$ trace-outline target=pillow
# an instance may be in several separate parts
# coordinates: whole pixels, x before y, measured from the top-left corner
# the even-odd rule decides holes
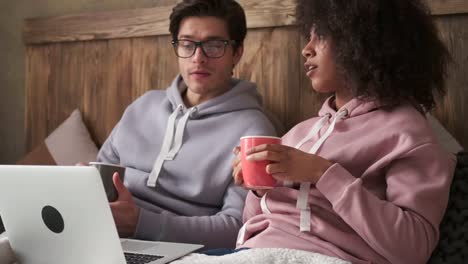
[[[429,114],[427,114],[426,117],[437,139],[444,149],[449,152],[455,154],[463,150],[463,148],[451,134],[444,127],[436,118]]]
[[[79,110],[75,109],[68,118],[45,139],[40,145],[36,147],[22,159],[17,164],[38,165],[74,165],[79,162],[86,162],[95,161],[97,156],[98,150],[94,142],[93,142],[87,129],[83,122],[81,114]]]

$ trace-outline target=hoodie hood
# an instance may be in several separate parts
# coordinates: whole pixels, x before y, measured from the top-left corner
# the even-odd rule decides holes
[[[184,105],[181,94],[187,89],[187,87],[179,74],[165,92],[172,108],[172,113],[168,118],[162,146],[159,154],[157,157],[147,181],[147,186],[152,187],[156,187],[157,181],[163,165],[165,161],[175,159],[181,148],[184,143],[184,136],[187,124],[192,119],[198,119],[212,115],[251,109],[262,111],[261,104],[261,98],[256,89],[256,85],[249,82],[236,79],[231,79],[231,87],[223,94],[198,105],[188,108]]]
[[[257,91],[256,84],[246,81],[232,78],[230,84],[231,88],[221,95],[195,106],[196,112],[191,114],[191,118],[194,119],[209,115],[236,111],[250,109],[257,109],[262,111],[262,100],[260,95]],[[186,109],[187,109],[181,95],[188,88],[179,74],[166,91],[167,97],[171,103],[173,110],[174,110],[181,105]]]
[[[331,96],[325,101],[321,108],[319,112],[319,116],[322,117],[329,114],[334,117],[338,112],[342,111],[346,111],[347,113],[346,117],[348,118],[357,116],[365,114],[381,107],[376,101],[368,100],[363,100],[358,98],[354,98],[341,107],[340,109],[336,110],[332,106],[335,100],[335,96]]]
[[[331,106],[334,104],[335,96],[332,96],[327,99],[319,112],[320,119],[315,123],[306,136],[300,142],[296,144],[295,148],[300,149],[301,146],[309,140],[319,134],[320,130],[328,125],[327,129],[307,152],[312,154],[316,154],[323,144],[333,132],[337,123],[345,119],[354,117],[365,114],[378,108],[378,105],[373,101],[367,101],[356,98],[351,100],[337,110]],[[311,220],[310,219],[309,196],[308,195],[310,191],[312,183],[308,182],[302,182],[300,185],[299,195],[297,201],[296,206],[300,211],[300,217],[299,226],[301,232],[309,232]],[[285,181],[284,186],[291,186],[293,183]]]

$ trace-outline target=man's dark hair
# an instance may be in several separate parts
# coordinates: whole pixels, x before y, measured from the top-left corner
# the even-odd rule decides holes
[[[405,102],[412,103],[421,110],[430,111],[435,105],[435,96],[445,96],[445,83],[447,66],[451,59],[446,47],[440,39],[438,33],[428,9],[420,0],[299,0],[297,11],[299,20],[304,27],[304,32],[308,38],[312,28],[317,34],[332,40],[336,62],[347,77],[356,82],[357,86],[352,88],[353,96],[377,100],[384,104],[395,105]]]
[[[170,25],[169,29],[173,40],[176,40],[179,32],[180,22],[187,17],[215,17],[226,21],[228,32],[230,39],[236,41],[234,48],[236,49],[241,45],[242,45],[247,32],[246,19],[244,11],[240,4],[233,0],[184,0],[173,8],[173,10],[170,16]]]

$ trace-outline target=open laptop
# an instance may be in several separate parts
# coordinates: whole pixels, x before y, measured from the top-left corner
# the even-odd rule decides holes
[[[3,220],[9,240],[20,264],[88,264],[165,263],[183,256],[204,246],[201,245],[160,242],[152,242],[124,239],[120,241],[98,170],[94,167],[80,166],[32,166],[0,165],[0,214]],[[144,255],[145,261],[132,261],[128,258],[139,258]]]

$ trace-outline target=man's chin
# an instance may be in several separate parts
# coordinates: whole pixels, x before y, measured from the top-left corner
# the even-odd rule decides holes
[[[188,87],[188,88],[191,92],[196,93],[202,92],[208,88],[206,87],[210,84],[209,82],[205,82],[195,81],[192,80],[188,83],[186,83]]]
[[[213,86],[213,82],[211,79],[205,78],[207,79],[191,79],[189,84],[188,85],[194,90],[206,90],[207,88],[207,86]]]

